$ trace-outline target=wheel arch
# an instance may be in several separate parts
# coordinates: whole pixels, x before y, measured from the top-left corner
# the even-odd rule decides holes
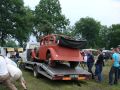
[[[50,53],[51,57],[52,60],[56,59],[55,58],[56,53],[54,49],[52,48],[48,48],[47,52],[46,53],[46,57],[47,59],[47,54]]]

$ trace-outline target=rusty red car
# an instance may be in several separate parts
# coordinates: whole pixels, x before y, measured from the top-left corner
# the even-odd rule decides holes
[[[79,63],[79,62],[83,61],[83,58],[80,52],[80,48],[81,50],[86,44],[86,40],[74,40],[74,39],[67,36],[55,34],[51,34],[53,35],[49,35],[42,37],[42,39],[40,41],[39,54],[38,56],[40,60],[44,61],[48,64],[51,65],[52,63],[56,64],[54,63],[68,62],[70,66],[70,67],[75,68]]]

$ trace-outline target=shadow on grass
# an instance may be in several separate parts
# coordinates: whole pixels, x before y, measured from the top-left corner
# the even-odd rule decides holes
[[[2,84],[0,84],[0,90],[7,90],[9,89]]]
[[[81,86],[82,84],[87,85],[89,84],[85,81],[81,81],[73,80],[68,81],[58,80],[51,80],[47,78],[44,76],[40,75],[39,79],[43,81],[45,82],[43,83],[46,83],[52,86],[54,86],[54,85],[58,87],[58,86],[61,87],[67,85],[71,85],[69,86],[74,85]]]

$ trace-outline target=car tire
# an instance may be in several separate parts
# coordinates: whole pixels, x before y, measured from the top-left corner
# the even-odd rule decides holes
[[[48,53],[46,58],[47,60],[47,65],[51,67],[54,67],[55,65],[55,60],[54,63],[51,59],[51,55],[52,54]]]
[[[35,65],[33,71],[33,73],[34,77],[38,78],[39,77],[38,68],[38,67],[39,66]]]
[[[52,54],[48,53],[46,58],[47,62],[46,61],[47,65],[50,65],[51,61],[50,58],[51,60],[51,55]]]

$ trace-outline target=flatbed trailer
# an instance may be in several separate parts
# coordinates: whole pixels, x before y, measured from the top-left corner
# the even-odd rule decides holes
[[[90,78],[91,76],[91,74],[85,70],[80,67],[79,66],[74,69],[69,67],[69,65],[65,64],[59,64],[54,67],[51,67],[44,63],[37,62],[27,61],[25,63],[24,61],[25,69],[27,69],[32,70],[34,75],[34,77],[38,77],[39,75],[40,74],[52,80],[85,80]]]

